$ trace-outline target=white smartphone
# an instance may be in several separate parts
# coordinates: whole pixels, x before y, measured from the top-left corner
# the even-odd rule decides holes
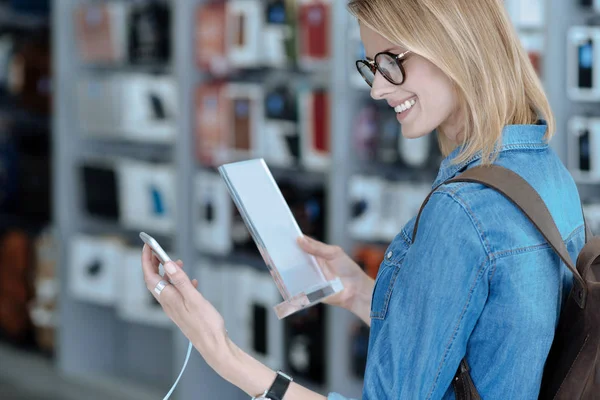
[[[172,261],[166,252],[155,239],[146,233],[142,231],[139,235],[142,240],[151,248],[153,252],[159,259],[163,265],[167,262]]]

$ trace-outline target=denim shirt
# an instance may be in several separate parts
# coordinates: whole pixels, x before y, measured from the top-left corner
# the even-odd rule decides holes
[[[405,399],[455,399],[451,383],[461,360],[466,354],[474,383],[483,399],[537,399],[545,361],[552,343],[561,307],[572,287],[572,275],[536,229],[516,207],[496,191],[475,183],[453,183],[441,187],[432,197],[422,213],[415,242],[411,242],[415,217],[402,229],[389,246],[376,278],[371,307],[371,327],[362,400]],[[494,163],[515,171],[533,186],[543,199],[553,217],[571,256],[575,261],[586,240],[579,194],[572,177],[559,158],[543,139],[547,127],[543,120],[536,125],[512,125],[504,128],[499,156]],[[458,153],[458,148],[443,161],[433,187],[480,163],[480,155],[458,165],[450,163]],[[329,400],[346,399],[339,394],[330,393]]]

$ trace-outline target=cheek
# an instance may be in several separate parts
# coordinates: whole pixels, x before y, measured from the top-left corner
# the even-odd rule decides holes
[[[448,118],[455,108],[457,103],[456,96],[451,81],[438,69],[430,64],[425,67],[420,69],[415,72],[415,91],[419,98],[423,111],[433,120],[439,123]]]

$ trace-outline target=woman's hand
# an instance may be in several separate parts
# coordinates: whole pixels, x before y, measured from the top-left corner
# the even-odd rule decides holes
[[[198,282],[195,280],[191,281],[182,268],[182,262],[171,262],[164,264],[165,274],[163,278],[159,273],[159,267],[160,263],[149,247],[145,245],[142,256],[142,267],[147,288],[155,297],[171,320],[176,324],[210,366],[225,379],[241,389],[250,396],[257,396],[270,386],[275,378],[275,372],[246,353],[232,342],[228,337],[223,318],[220,314],[196,289]],[[324,397],[301,386],[292,381],[285,396],[286,400],[326,400]],[[158,295],[154,290],[161,280],[173,282],[166,285]]]
[[[164,278],[159,273],[160,262],[149,247],[145,244],[142,256],[142,265],[146,286],[158,301],[169,318],[175,323],[213,369],[218,370],[226,352],[231,350],[231,343],[228,337],[223,318],[220,314],[196,289],[198,284],[196,280],[191,281],[188,276],[183,270],[181,261],[167,263],[163,266],[165,271]],[[173,282],[167,285],[158,295],[154,289],[161,280]]]
[[[346,309],[354,313],[370,325],[370,311],[372,292],[373,294],[374,281],[362,270],[360,266],[349,257],[339,246],[329,245],[306,236],[304,236],[298,239],[299,246],[306,252],[316,257],[321,267],[326,278],[329,280],[339,277],[344,285],[344,289],[339,293],[327,298],[324,303],[341,307]]]

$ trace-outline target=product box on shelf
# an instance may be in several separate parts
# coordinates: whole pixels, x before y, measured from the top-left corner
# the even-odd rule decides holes
[[[227,19],[226,2],[209,2],[198,6],[195,18],[195,35],[196,65],[203,71],[222,76],[230,72],[231,68],[229,64],[228,55],[226,24]]]
[[[269,0],[263,1],[266,17],[265,22],[261,36],[261,40],[264,45],[262,49],[263,57],[262,61],[265,66],[275,68],[287,68],[295,64],[297,60],[295,44],[296,39],[297,9],[296,0]]]
[[[264,109],[265,113],[264,122],[264,126],[261,130],[264,134],[264,149],[263,153],[265,161],[271,165],[279,167],[294,167],[298,165],[300,161],[300,140],[298,132],[298,121],[297,98],[291,87],[283,85],[274,85],[273,87],[269,87],[265,90],[264,103]]]
[[[128,45],[129,59],[134,64],[155,64],[166,63],[170,61],[172,51],[171,46],[172,39],[171,8],[170,4],[157,1],[139,2],[132,5],[128,18],[129,36]]]
[[[122,159],[118,162],[120,223],[125,227],[133,229],[144,230],[166,234],[172,233],[175,228],[176,212],[175,202],[176,184],[175,168],[169,164],[159,165],[139,161]]]
[[[108,158],[103,159],[87,160],[80,162],[77,166],[77,182],[76,186],[82,212],[86,215],[96,218],[117,222],[121,217],[119,170],[116,160]]]
[[[567,165],[575,180],[582,183],[593,183],[600,182],[600,165],[599,161],[600,153],[600,117],[590,117],[576,116],[569,119],[567,142]]]
[[[83,134],[96,137],[108,137],[134,141],[165,143],[174,141],[176,131],[178,111],[177,100],[177,88],[173,78],[161,75],[139,74],[116,74],[112,75],[94,75],[87,76],[78,82],[78,100],[77,105],[79,124]]]
[[[301,68],[305,70],[319,70],[325,67],[329,64],[331,56],[331,46],[330,41],[332,25],[332,0],[298,0],[298,47],[299,51],[298,62]]]
[[[119,293],[117,288],[121,275],[123,244],[118,238],[108,238],[79,234],[72,239],[69,245],[68,284],[70,294],[76,299],[101,305],[112,306],[116,304]]]
[[[331,164],[330,150],[331,142],[331,112],[330,97],[328,91],[320,89],[304,89],[300,91],[298,104],[299,108],[300,141],[301,143],[301,161],[304,167],[310,170],[320,171],[324,171],[328,170]]]
[[[352,176],[349,185],[350,209],[351,213],[349,221],[349,231],[353,238],[359,240],[370,240],[377,239],[380,235],[380,227],[383,203],[382,196],[386,181],[378,177],[357,176]]]
[[[83,62],[93,64],[121,64],[127,60],[127,18],[129,5],[124,2],[107,2],[105,3],[86,3],[78,5],[74,13],[76,39],[80,58]]]
[[[227,52],[230,65],[234,68],[255,68],[261,66],[263,62],[262,57],[262,48],[264,45],[262,34],[265,22],[265,14],[264,5],[262,0],[228,0],[226,3],[226,22]]]
[[[567,95],[574,101],[600,101],[600,66],[597,61],[600,61],[600,51],[596,51],[600,45],[600,27],[586,26],[575,26],[568,29],[566,58],[567,62]]]
[[[197,87],[195,97],[195,122],[194,126],[195,136],[195,149],[196,157],[200,164],[207,166],[218,166],[225,162],[225,154],[228,144],[229,128],[227,117],[227,110],[229,109],[226,82],[217,81],[205,83]]]

